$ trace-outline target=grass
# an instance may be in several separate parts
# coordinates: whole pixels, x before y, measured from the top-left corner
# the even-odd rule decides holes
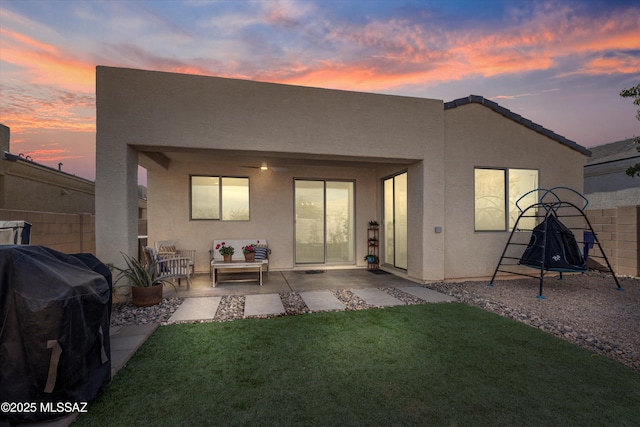
[[[172,325],[159,328],[79,419],[77,425],[146,425],[169,426],[220,425],[350,425],[545,426],[571,425],[590,426],[637,426],[640,419],[640,373],[611,360],[593,354],[533,328],[464,304],[433,304],[333,313],[319,313],[270,319],[252,319],[223,323]]]

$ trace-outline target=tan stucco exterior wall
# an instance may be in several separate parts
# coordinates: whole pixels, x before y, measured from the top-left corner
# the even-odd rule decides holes
[[[209,253],[214,239],[267,239],[272,250],[270,261],[270,269],[292,269],[294,256],[294,178],[343,180],[354,181],[356,185],[356,251],[364,255],[366,248],[366,228],[369,220],[373,219],[378,201],[375,170],[364,168],[310,167],[291,167],[286,171],[275,172],[244,168],[226,164],[200,161],[183,161],[174,163],[169,171],[148,169],[148,180],[149,244],[159,240],[176,240],[179,248],[196,249],[196,271],[209,271]],[[250,221],[189,220],[189,174],[202,175],[245,176],[250,179]],[[364,266],[364,261],[358,256],[357,263]]]
[[[2,197],[0,201],[0,208],[23,210],[31,210],[66,213],[73,213],[84,212],[93,214],[95,209],[94,200],[94,184],[89,181],[59,174],[52,170],[45,169],[25,162],[13,162],[2,160],[5,165],[3,179]]]
[[[582,154],[499,114],[481,104],[469,104],[445,111],[446,143],[445,155],[446,171],[446,215],[445,278],[492,276],[509,236],[509,232],[474,232],[474,167],[538,169],[539,173],[539,186],[547,189],[558,186],[568,187],[582,193],[583,185],[582,170],[586,157]]]
[[[364,267],[367,222],[372,219],[382,220],[382,179],[407,170],[409,201],[408,277],[420,281],[491,275],[509,233],[474,233],[473,166],[540,169],[540,186],[564,185],[581,191],[584,155],[476,103],[445,110],[443,101],[331,90],[229,79],[102,67],[97,68],[97,123],[96,236],[98,257],[104,262],[119,262],[121,251],[136,255],[137,205],[136,193],[138,160],[148,169],[148,241],[175,239],[180,247],[197,250],[196,271],[208,271],[209,250],[214,239],[267,238],[272,248],[272,268],[293,269],[293,179],[298,178],[344,179],[356,181],[356,265]],[[251,220],[247,222],[189,221],[189,174],[249,176]],[[278,172],[246,168],[246,159],[261,159],[287,160],[288,171]]]
[[[10,152],[10,128],[0,124],[0,209],[7,209],[64,213],[94,213],[94,182],[70,175],[25,159],[11,160],[5,158],[3,152]]]
[[[310,160],[337,161],[335,172],[326,167],[306,166],[297,177],[320,176],[335,178],[354,176],[360,181],[355,192],[361,203],[355,208],[364,233],[366,222],[376,214],[375,199],[364,201],[366,194],[375,195],[378,184],[372,163],[412,164],[421,161],[430,147],[442,147],[442,101],[281,85],[239,80],[103,67],[97,67],[97,148],[96,208],[98,217],[96,234],[98,255],[104,262],[117,262],[121,250],[135,255],[136,198],[128,189],[135,190],[137,151],[171,150],[231,150],[238,155],[264,153],[273,156],[295,156]],[[184,193],[180,197],[188,197],[188,170],[199,167],[196,153],[183,165],[178,161],[170,162],[162,180],[166,185],[160,190],[156,181],[161,175],[160,168],[149,173],[149,241],[160,240],[166,220],[157,210],[159,191],[170,195],[174,192]],[[252,215],[259,215],[259,197],[270,199],[291,196],[293,185],[290,175],[287,182],[280,182],[261,191],[258,180],[252,180]],[[275,222],[271,220],[230,229],[234,224],[218,224],[210,237],[211,243],[218,235],[243,233],[245,238],[252,227],[263,230]],[[284,220],[292,219],[293,205],[287,202],[278,213],[276,234],[290,237],[293,221],[284,226]],[[292,265],[292,243],[283,238],[273,263],[284,268]],[[184,228],[173,228],[172,239],[188,239],[189,234],[203,225],[199,222],[183,223]],[[212,245],[203,241],[197,242],[199,270],[203,270],[204,251]],[[409,187],[419,189],[414,204],[421,207],[425,192],[422,185],[414,182]],[[442,164],[434,157],[429,163],[435,166],[428,171],[440,179]],[[353,171],[353,162],[367,162],[370,172]],[[414,223],[422,231],[424,217],[423,210],[414,217]],[[411,246],[420,247],[421,232],[412,236]],[[180,217],[188,219],[188,202],[180,207]],[[414,275],[421,276],[424,263],[416,263]],[[425,172],[412,175],[411,180],[423,181]],[[359,247],[357,257],[361,258],[367,248]],[[212,166],[200,167],[203,172],[210,171]],[[349,166],[340,167],[341,162],[349,162]],[[181,179],[182,186],[170,178]]]

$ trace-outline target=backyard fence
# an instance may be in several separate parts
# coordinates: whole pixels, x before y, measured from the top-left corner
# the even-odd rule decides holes
[[[624,206],[610,209],[594,209],[585,211],[590,222],[616,274],[621,275],[640,276],[640,206]]]
[[[73,214],[15,210],[0,209],[0,221],[25,221],[31,224],[31,235],[30,244],[46,246],[64,253],[90,253],[95,255],[96,251],[95,236],[95,215],[87,213],[81,213]]]

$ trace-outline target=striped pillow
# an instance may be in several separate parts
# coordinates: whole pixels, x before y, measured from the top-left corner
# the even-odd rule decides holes
[[[268,249],[269,248],[261,247],[257,247],[256,249],[255,256],[254,260],[263,260],[267,259]]]

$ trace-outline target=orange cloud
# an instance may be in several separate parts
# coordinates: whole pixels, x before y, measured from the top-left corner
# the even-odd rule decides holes
[[[474,77],[492,77],[505,74],[515,74],[541,70],[558,69],[558,78],[569,73],[586,75],[637,72],[639,60],[631,55],[618,55],[611,57],[608,53],[640,49],[640,10],[633,9],[596,17],[580,16],[567,7],[552,9],[542,5],[530,19],[517,26],[506,26],[499,32],[488,32],[482,29],[445,33],[438,29],[427,28],[406,20],[373,21],[364,26],[344,26],[336,28],[327,36],[327,42],[337,45],[339,59],[327,59],[310,65],[292,64],[287,68],[267,75],[270,80],[285,83],[364,90],[385,90],[405,85],[432,84]]]
[[[640,69],[640,58],[629,55],[616,55],[618,56],[606,57],[599,57],[587,62],[584,67],[580,70],[580,74],[602,75],[618,73],[637,73]],[[565,73],[563,76],[571,75],[577,73]]]
[[[64,91],[48,86],[19,86],[8,84],[2,84],[3,99],[2,120],[4,124],[11,127],[13,133],[20,133],[36,129],[53,129],[79,131],[95,131],[95,102],[94,95],[87,95],[79,94],[69,91]]]
[[[29,78],[29,83],[36,84],[52,84],[72,90],[84,92],[93,92],[95,87],[95,66],[78,60],[72,55],[53,46],[33,39],[25,35],[1,28],[0,32],[3,37],[2,56],[3,61],[22,67]]]

